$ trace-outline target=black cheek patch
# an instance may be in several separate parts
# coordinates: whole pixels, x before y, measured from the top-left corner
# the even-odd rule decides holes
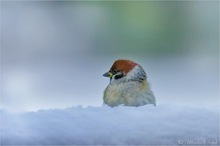
[[[122,74],[118,74],[120,75],[115,75],[115,77],[114,77],[116,80],[121,78],[125,76]]]

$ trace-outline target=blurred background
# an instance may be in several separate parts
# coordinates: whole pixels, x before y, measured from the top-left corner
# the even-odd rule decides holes
[[[157,105],[167,103],[193,105],[219,105],[219,1],[165,2],[153,2],[149,1],[145,2],[69,2],[49,1],[45,2],[41,1],[30,2],[26,1],[1,1],[1,97],[0,108],[11,111],[35,111],[40,109],[57,108],[63,108],[80,105],[85,106],[102,106],[103,100],[102,101],[103,92],[109,82],[109,78],[105,78],[101,75],[109,70],[115,59],[130,59],[135,61],[140,64],[145,69],[153,91],[157,100]]]

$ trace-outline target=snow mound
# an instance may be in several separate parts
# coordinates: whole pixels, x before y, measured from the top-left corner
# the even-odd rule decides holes
[[[172,144],[176,145],[181,144],[212,144],[216,145],[219,144],[219,110],[217,106],[202,107],[194,106],[162,105],[154,107],[149,105],[150,106],[136,107],[128,107],[120,106],[115,108],[111,108],[106,106],[100,107],[91,107],[83,108],[79,106],[63,109],[41,110],[36,112],[19,113],[15,114],[1,111],[1,139],[2,145],[13,145],[17,144],[28,145],[90,145],[120,144],[129,145],[147,145]]]

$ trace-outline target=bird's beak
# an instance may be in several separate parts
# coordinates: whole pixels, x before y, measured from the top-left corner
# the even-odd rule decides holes
[[[102,75],[105,77],[110,77],[110,78],[114,75],[110,72],[106,72],[106,73]]]

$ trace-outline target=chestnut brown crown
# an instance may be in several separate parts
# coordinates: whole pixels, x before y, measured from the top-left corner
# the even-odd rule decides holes
[[[138,65],[138,64],[130,60],[125,60],[119,59],[121,60],[116,60],[112,66],[109,72],[113,73],[114,75],[114,72],[121,71],[122,71],[126,74],[131,70],[137,65]]]
[[[121,60],[116,60],[113,64],[109,71],[102,75],[105,77],[110,77],[111,81],[114,81],[122,78],[126,76],[128,77],[125,79],[130,80],[128,79],[135,81],[141,81],[145,79],[146,78],[146,74],[143,69],[140,65],[130,60],[125,60],[119,59]],[[133,69],[134,71],[133,73],[128,76],[127,76],[130,71],[132,71]],[[134,70],[134,69],[136,66],[137,68]]]

